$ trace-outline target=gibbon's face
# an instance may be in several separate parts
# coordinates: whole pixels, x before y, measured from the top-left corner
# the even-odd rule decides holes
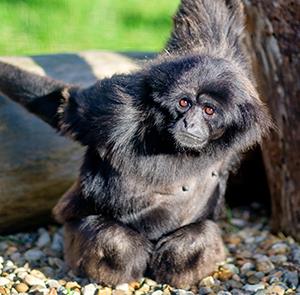
[[[256,110],[257,106],[255,100],[249,93],[249,89],[253,89],[248,80],[239,74],[239,70],[233,67],[235,66],[224,60],[197,56],[166,62],[153,67],[150,72],[151,80],[152,98],[158,107],[157,109],[164,114],[167,128],[174,140],[177,147],[199,151],[207,146],[212,147],[216,145],[227,147],[247,133],[256,125],[260,110]],[[250,144],[259,138],[248,138]],[[254,130],[251,137],[260,136]]]

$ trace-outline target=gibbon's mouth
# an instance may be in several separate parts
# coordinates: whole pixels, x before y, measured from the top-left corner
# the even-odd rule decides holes
[[[208,140],[204,140],[198,137],[193,134],[186,132],[180,132],[174,135],[176,140],[181,146],[191,148],[201,148],[207,144]]]

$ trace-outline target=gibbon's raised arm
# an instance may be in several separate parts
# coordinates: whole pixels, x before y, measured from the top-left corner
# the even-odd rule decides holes
[[[243,6],[240,0],[182,0],[178,10],[173,19],[173,30],[170,38],[166,46],[166,52],[171,53],[196,52],[200,50],[212,54],[217,51],[224,52],[225,47],[230,49],[226,52],[234,55],[239,54],[239,42],[243,32],[244,20]]]
[[[110,87],[110,83],[102,83],[99,81],[94,85],[88,88],[84,89],[58,81],[50,78],[37,75],[0,61],[0,93],[20,104],[32,113],[36,115],[63,134],[65,134],[84,145],[88,145],[99,144],[99,142],[104,142],[107,138],[107,128],[106,124],[102,118],[111,116],[108,107],[109,103],[105,103],[106,100],[100,95],[102,90]],[[94,134],[92,130],[96,130]]]
[[[50,78],[37,75],[0,61],[0,93],[9,98],[22,105],[31,112],[41,118],[53,127],[59,129],[57,112],[64,99],[63,94],[66,89],[67,89],[68,85]]]

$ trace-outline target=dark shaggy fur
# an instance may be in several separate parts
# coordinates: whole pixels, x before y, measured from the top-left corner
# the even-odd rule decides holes
[[[28,73],[0,62],[0,89],[2,93],[22,104],[64,134],[88,147],[78,181],[60,200],[54,210],[55,218],[65,225],[65,259],[74,271],[87,275],[101,283],[116,284],[136,279],[146,274],[161,282],[170,283],[178,287],[189,287],[214,269],[215,263],[224,259],[224,250],[218,227],[213,221],[218,210],[228,168],[233,155],[238,154],[261,140],[271,124],[266,108],[260,100],[251,79],[242,45],[243,17],[242,5],[239,0],[183,0],[174,19],[174,29],[165,51],[138,71],[127,75],[116,75],[109,79],[103,79],[87,89],[82,89]]]

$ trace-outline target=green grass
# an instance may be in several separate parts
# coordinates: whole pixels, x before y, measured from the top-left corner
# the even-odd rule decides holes
[[[178,6],[179,0],[51,0],[0,0],[0,55],[26,55],[59,52],[70,52],[93,49],[103,49],[123,51],[135,50],[140,51],[155,51],[161,49],[168,37],[171,27],[171,17]]]

